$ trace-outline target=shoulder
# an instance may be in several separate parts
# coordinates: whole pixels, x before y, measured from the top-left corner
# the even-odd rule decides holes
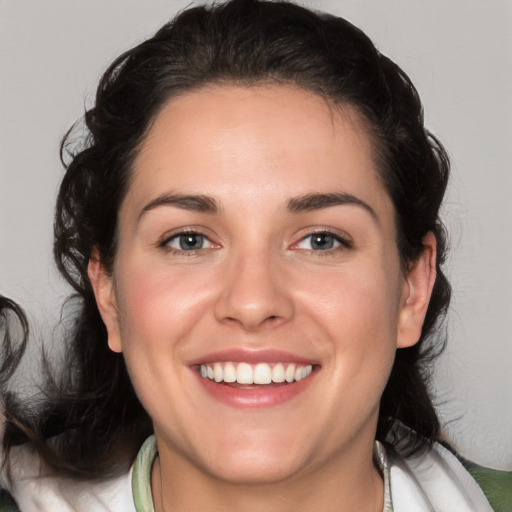
[[[512,471],[502,471],[484,467],[476,464],[463,458],[459,458],[465,468],[471,475],[481,488],[495,512],[512,512]]]
[[[78,511],[97,512],[135,512],[131,484],[131,469],[117,478],[101,480],[80,480],[59,476],[44,466],[38,456],[30,449],[21,446],[12,450],[9,461],[10,480],[4,473],[0,475],[0,512],[74,512]]]
[[[458,458],[451,452],[436,442],[430,450],[422,454],[406,457],[390,449],[389,457],[392,498],[395,512],[433,510],[437,512],[449,512],[455,510],[462,512],[512,512],[512,473],[488,469]],[[418,504],[411,508],[411,503]]]

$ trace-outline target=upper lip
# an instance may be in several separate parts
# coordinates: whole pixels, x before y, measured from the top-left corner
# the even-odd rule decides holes
[[[189,362],[189,366],[219,362],[244,362],[253,364],[262,363],[270,363],[287,362],[308,365],[313,365],[318,364],[317,360],[310,358],[301,356],[290,352],[265,348],[261,349],[246,349],[234,348],[232,349],[226,349],[209,353],[199,357],[195,358]]]

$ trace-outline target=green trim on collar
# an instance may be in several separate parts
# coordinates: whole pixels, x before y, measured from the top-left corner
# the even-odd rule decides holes
[[[151,489],[151,469],[158,453],[155,436],[153,435],[146,439],[138,453],[133,467],[132,480],[132,491],[136,512],[154,512],[154,508]],[[382,444],[376,441],[374,448],[374,458],[382,473],[384,480],[385,491],[383,512],[393,512],[390,488],[390,481],[389,466],[386,451]]]
[[[385,446],[383,444],[376,440],[374,446],[373,458],[380,470],[384,483],[384,503],[382,512],[393,512],[393,508],[391,491],[391,487],[389,463]]]
[[[153,435],[146,439],[138,453],[133,467],[132,480],[132,490],[135,508],[137,512],[154,512],[153,502],[151,488],[151,469],[157,454],[157,448],[155,436]]]

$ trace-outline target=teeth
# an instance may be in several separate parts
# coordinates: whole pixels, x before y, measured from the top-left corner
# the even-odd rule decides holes
[[[202,377],[216,382],[247,384],[255,384],[262,385],[274,383],[282,383],[286,381],[288,383],[297,382],[305,378],[311,374],[313,369],[312,365],[302,365],[291,363],[279,363],[272,365],[265,363],[260,363],[253,365],[247,363],[219,362],[205,364],[200,366],[200,373]]]
[[[238,383],[243,384],[253,384],[254,381],[253,376],[253,371],[250,365],[246,363],[239,363],[237,369],[236,375]]]
[[[272,373],[271,377],[272,381],[277,383],[281,383],[285,381],[285,370],[283,364],[279,363],[272,369]]]
[[[294,381],[295,375],[295,365],[293,364],[291,364],[286,368],[285,377],[286,382],[290,383]]]
[[[225,364],[224,369],[224,382],[229,383],[236,382],[236,377],[237,371],[233,363],[227,363]],[[201,368],[203,367],[202,365]]]
[[[220,363],[215,363],[214,366],[213,371],[214,369],[214,380],[217,382],[221,382],[223,379],[223,371],[222,367]]]
[[[261,363],[256,366],[254,370],[254,384],[270,384],[272,381],[272,370],[268,364]]]

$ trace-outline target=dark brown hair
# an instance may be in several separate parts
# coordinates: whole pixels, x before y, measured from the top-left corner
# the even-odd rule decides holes
[[[88,135],[77,144],[72,129],[62,143],[62,159],[66,169],[56,206],[54,254],[59,270],[76,292],[76,323],[65,344],[66,364],[58,376],[48,372],[47,386],[38,404],[21,404],[13,394],[4,392],[6,424],[3,442],[7,452],[13,445],[30,442],[51,466],[72,475],[90,477],[104,476],[130,463],[144,438],[152,432],[151,421],[134,393],[122,356],[108,350],[106,331],[99,314],[87,274],[87,266],[93,247],[98,247],[103,262],[110,267],[116,254],[117,212],[128,188],[132,164],[140,143],[157,112],[170,97],[210,84],[238,84],[246,86],[263,83],[293,84],[323,96],[333,105],[350,105],[364,117],[373,140],[382,179],[396,210],[399,252],[405,269],[422,252],[422,237],[431,230],[437,238],[437,278],[419,342],[413,347],[398,350],[391,376],[382,397],[377,438],[383,441],[398,419],[420,435],[407,441],[409,450],[416,450],[439,438],[439,422],[428,391],[430,361],[444,343],[443,319],[450,299],[450,288],[442,270],[445,254],[445,233],[438,215],[448,178],[448,159],[440,143],[424,127],[422,107],[417,92],[404,71],[377,50],[367,36],[344,19],[315,13],[291,3],[254,0],[234,0],[212,6],[187,9],[157,32],[155,36],[121,55],[107,70],[98,86],[95,105],[83,116]],[[12,343],[5,352],[4,384],[24,342],[16,349]],[[25,329],[23,312],[6,301],[4,306],[17,313]]]

